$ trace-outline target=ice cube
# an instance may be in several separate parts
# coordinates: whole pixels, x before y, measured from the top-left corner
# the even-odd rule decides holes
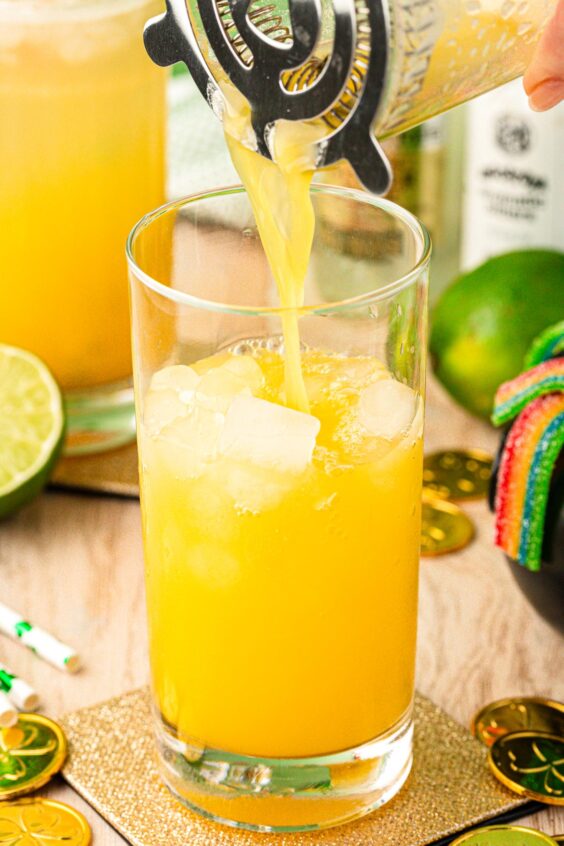
[[[258,514],[276,508],[284,497],[294,487],[294,477],[285,473],[276,471],[272,466],[260,466],[255,463],[237,461],[233,461],[224,457],[221,463],[222,479],[222,487],[231,500],[237,514]]]
[[[295,473],[303,471],[311,461],[312,456],[320,426],[319,420],[313,416],[251,396],[237,396],[230,405],[220,439],[220,452],[236,460],[253,462],[257,464]]]
[[[374,357],[362,356],[335,356],[333,360],[333,371],[339,381],[353,388],[363,388],[374,382],[387,377],[388,373],[383,363]]]
[[[191,367],[184,365],[172,365],[164,368],[155,373],[151,380],[151,391],[161,390],[170,388],[179,392],[193,392],[199,379],[198,375]]]
[[[196,361],[191,365],[195,372],[200,376],[202,376],[210,370],[220,367],[228,361],[230,357],[230,353],[226,352],[220,352]]]
[[[358,410],[359,421],[371,434],[384,439],[390,440],[406,432],[409,428],[415,415],[417,403],[417,396],[411,388],[393,379],[385,379],[376,382],[363,389],[360,394]]]
[[[231,356],[219,366],[208,370],[199,380],[196,390],[196,401],[207,408],[225,413],[229,407],[233,398],[241,394],[251,396],[254,390],[258,390],[264,382],[262,371],[257,363],[251,357],[237,356]]]
[[[348,397],[352,395],[358,395],[361,389],[376,381],[385,378],[389,378],[389,374],[382,363],[377,359],[370,357],[351,357],[336,355],[325,354],[306,363],[304,367],[304,379],[309,400],[313,403],[321,402],[328,397]]]
[[[253,394],[260,390],[264,383],[264,376],[261,368],[255,359],[248,355],[232,355],[229,359],[221,368],[239,377],[251,391]]]
[[[195,397],[196,403],[205,408],[225,414],[231,404],[234,397],[240,394],[252,395],[251,391],[237,375],[221,368],[208,371],[200,380],[197,387]]]
[[[185,416],[179,417],[160,430],[158,437],[159,454],[170,472],[177,478],[194,477],[201,474],[206,464],[217,457],[220,434],[224,424],[224,416],[199,405],[192,405],[187,408]]]
[[[155,391],[149,391],[145,398],[143,409],[143,422],[146,432],[152,436],[156,435],[165,427],[177,419],[186,415],[188,411],[188,407],[182,400],[178,392],[170,388],[165,388]]]

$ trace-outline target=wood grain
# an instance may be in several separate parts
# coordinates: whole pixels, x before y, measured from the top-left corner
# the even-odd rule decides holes
[[[41,691],[45,712],[54,715],[96,702],[148,682],[139,505],[133,501],[49,492],[0,527],[0,580],[2,600],[80,650],[85,667],[76,677],[63,675],[7,639],[0,638],[0,659]],[[515,694],[545,695],[564,700],[563,641],[528,605],[513,581],[502,557],[491,543],[492,521],[484,502],[466,507],[478,526],[477,540],[465,550],[454,555],[422,560],[418,663],[418,688],[465,725],[480,706],[491,699]],[[478,447],[493,451],[498,437],[487,425],[478,423],[455,407],[436,385],[431,386],[427,422],[427,449],[461,446]],[[59,781],[47,793],[84,811],[95,833],[95,846],[113,846],[125,842],[70,789]],[[551,833],[564,832],[564,809],[549,808],[523,822]]]

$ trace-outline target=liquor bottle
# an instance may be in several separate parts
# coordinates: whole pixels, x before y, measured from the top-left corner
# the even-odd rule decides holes
[[[520,79],[509,84],[474,101],[467,106],[465,189],[463,216],[462,264],[465,269],[475,266],[491,256],[517,249],[537,247],[564,250],[564,103],[545,114],[530,110]]]

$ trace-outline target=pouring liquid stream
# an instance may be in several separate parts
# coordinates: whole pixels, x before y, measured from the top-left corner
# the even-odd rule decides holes
[[[315,229],[315,217],[310,195],[310,187],[315,168],[311,146],[328,131],[322,124],[308,124],[281,120],[276,123],[274,142],[274,160],[270,160],[251,150],[240,141],[250,130],[250,111],[246,100],[231,86],[223,85],[226,102],[226,111],[224,117],[225,139],[234,165],[249,196],[260,236],[279,295],[282,308],[282,328],[284,340],[284,361],[286,406],[309,414],[309,404],[301,366],[301,361],[298,311],[304,302],[304,289]]]

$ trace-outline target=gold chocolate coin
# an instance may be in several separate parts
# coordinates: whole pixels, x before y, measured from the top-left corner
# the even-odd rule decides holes
[[[504,735],[495,741],[488,751],[488,762],[495,776],[508,788],[519,795],[544,803],[564,806],[564,737],[536,731],[523,731]]]
[[[555,846],[556,841],[552,837],[534,829],[522,826],[506,825],[497,825],[478,829],[468,832],[452,842],[450,846]]]
[[[424,493],[422,508],[422,519],[420,549],[422,556],[436,556],[456,551],[466,546],[472,539],[474,535],[474,525],[468,516],[455,504]]]
[[[474,717],[471,723],[471,730],[475,737],[488,747],[492,745],[497,739],[505,734],[529,730],[544,732],[564,737],[564,703],[537,697],[516,697],[499,700],[490,703],[480,710]]]
[[[91,840],[90,828],[85,818],[77,810],[57,801],[40,798],[28,798],[0,805],[0,842],[8,844],[20,844],[27,846],[55,846],[60,843],[66,846],[88,846]]]
[[[487,497],[492,470],[493,460],[487,453],[480,450],[450,450],[437,452],[426,455],[424,459],[423,482],[424,487],[444,499],[459,500],[469,500]]]
[[[62,768],[67,752],[67,743],[61,728],[53,721],[43,716],[29,713],[20,715],[17,724],[12,727],[0,730],[0,802],[27,794],[43,786]]]

